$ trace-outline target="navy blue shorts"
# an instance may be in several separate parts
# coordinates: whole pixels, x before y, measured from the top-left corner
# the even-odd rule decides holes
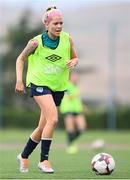
[[[67,112],[62,115],[66,116],[70,115],[73,116],[77,116],[81,114],[82,113],[72,112]]]
[[[47,94],[51,94],[54,100],[56,106],[60,106],[62,98],[63,98],[64,94],[65,91],[57,91],[55,92],[50,89],[46,86],[38,86],[31,83],[30,92],[30,97],[37,96],[46,95]]]

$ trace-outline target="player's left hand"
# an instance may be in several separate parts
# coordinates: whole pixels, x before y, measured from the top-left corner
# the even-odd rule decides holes
[[[72,59],[67,61],[67,66],[69,69],[73,69],[78,63],[78,59],[76,58]]]

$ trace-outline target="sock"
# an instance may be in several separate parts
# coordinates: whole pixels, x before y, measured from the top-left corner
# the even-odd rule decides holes
[[[27,159],[28,157],[33,151],[39,143],[40,142],[37,142],[31,139],[31,137],[30,137],[22,153],[21,154],[22,158],[23,158]]]
[[[43,162],[44,160],[48,160],[49,152],[52,140],[53,139],[48,139],[50,138],[46,139],[42,139],[41,142],[41,157],[40,162]]]
[[[75,139],[76,139],[81,135],[82,131],[81,130],[77,130],[75,133]]]
[[[75,140],[81,135],[83,131],[78,129],[79,130],[77,130],[74,132],[68,132],[68,142],[69,144],[73,142]]]
[[[75,137],[75,132],[69,132],[67,133],[68,137],[68,144],[70,144],[74,141]]]

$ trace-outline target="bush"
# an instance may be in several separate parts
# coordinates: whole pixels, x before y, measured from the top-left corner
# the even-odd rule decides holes
[[[130,129],[130,107],[122,108],[119,107],[117,111],[117,128],[124,129]]]
[[[39,118],[39,111],[38,109],[32,110],[19,110],[6,108],[3,112],[3,117],[2,126],[5,127],[13,127],[30,128],[34,128],[37,126]],[[94,111],[94,110],[86,116],[87,124],[88,124],[88,128],[93,129],[107,129],[108,119],[108,114],[107,110],[105,111]],[[130,129],[130,107],[122,107],[124,108],[118,107],[116,111],[116,128],[119,129]],[[63,117],[61,114],[59,117],[58,129],[59,128],[63,129],[64,128],[64,124]]]
[[[22,110],[22,111],[14,109],[7,109],[3,111],[3,119],[2,126],[5,127],[15,127],[26,128],[30,128],[34,127],[38,124],[39,116],[38,111],[33,112],[31,111],[25,110],[27,111],[23,110],[25,111]]]

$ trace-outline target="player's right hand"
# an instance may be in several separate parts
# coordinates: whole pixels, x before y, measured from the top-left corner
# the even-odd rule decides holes
[[[21,93],[26,94],[25,86],[24,85],[22,81],[18,82],[16,82],[15,89],[16,94],[17,93]]]

